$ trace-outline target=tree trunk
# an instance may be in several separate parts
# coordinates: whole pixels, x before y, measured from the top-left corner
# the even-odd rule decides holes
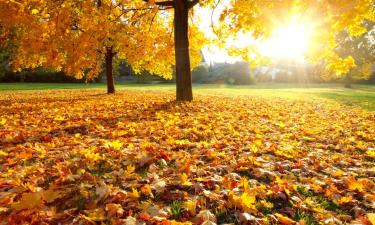
[[[107,86],[107,92],[108,94],[112,94],[115,93],[114,83],[113,72],[113,58],[115,54],[112,51],[112,47],[108,47],[107,50],[105,57],[106,70]]]
[[[174,0],[174,27],[175,49],[176,71],[176,97],[177,101],[193,101],[192,88],[192,82],[190,64],[189,48],[188,31],[188,13],[189,9],[187,0]]]

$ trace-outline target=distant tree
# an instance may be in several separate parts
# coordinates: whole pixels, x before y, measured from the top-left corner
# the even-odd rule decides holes
[[[337,40],[339,44],[336,50],[339,55],[343,57],[349,56],[349,55],[353,57],[357,66],[349,70],[345,75],[344,79],[346,88],[351,88],[353,80],[365,80],[369,79],[372,74],[373,70],[373,66],[375,62],[375,31],[374,22],[367,21],[363,23],[369,31],[358,37],[351,37],[347,32],[343,32],[338,35]]]
[[[206,66],[200,66],[194,69],[192,73],[193,82],[198,83],[225,83],[229,84],[242,85],[242,84],[247,85],[254,83],[254,78],[249,66],[247,62],[237,62],[233,64],[227,63],[218,63],[210,65],[210,72]]]
[[[255,81],[261,83],[267,83],[272,82],[272,75],[268,73],[264,72],[259,72],[255,74]]]
[[[206,66],[202,65],[199,66],[193,69],[192,74],[192,82],[195,83],[201,83],[208,78],[209,74],[208,68]]]
[[[237,62],[227,67],[225,71],[226,75],[226,82],[230,84],[243,85],[255,84],[254,83],[254,78],[252,72],[251,74],[250,66],[245,62]]]

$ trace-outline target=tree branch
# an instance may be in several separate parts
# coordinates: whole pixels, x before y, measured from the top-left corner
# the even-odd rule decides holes
[[[199,3],[199,0],[193,0],[189,2],[188,3],[188,8],[190,9],[194,7],[195,5]]]
[[[174,6],[174,1],[171,0],[167,1],[155,2],[154,4],[158,6],[163,6],[167,7]],[[147,3],[150,1],[146,0],[142,0]]]

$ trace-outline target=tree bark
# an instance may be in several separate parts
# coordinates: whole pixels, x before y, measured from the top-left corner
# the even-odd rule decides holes
[[[112,48],[113,47],[107,47],[107,51],[105,57],[106,70],[107,86],[107,93],[110,94],[116,93],[115,92],[114,84],[113,71],[113,58],[115,54],[113,53]]]
[[[176,97],[177,101],[193,101],[192,88],[192,83],[190,63],[189,47],[188,30],[188,16],[189,6],[187,0],[174,0],[174,27],[175,49],[176,71]]]

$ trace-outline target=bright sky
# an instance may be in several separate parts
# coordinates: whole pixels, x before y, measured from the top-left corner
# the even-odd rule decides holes
[[[272,37],[268,40],[261,42],[254,40],[249,33],[241,35],[234,40],[229,40],[229,43],[239,47],[254,44],[258,47],[261,54],[275,59],[291,59],[297,61],[304,61],[304,54],[308,47],[308,40],[311,33],[311,29],[306,24],[290,23],[273,31]],[[229,57],[225,50],[220,49],[215,46],[210,46],[202,50],[207,62],[227,62],[231,63],[242,60],[240,58]],[[198,14],[202,21],[199,24],[202,30],[205,30],[208,37],[214,34],[213,33],[211,27],[211,9],[201,9]],[[213,17],[217,18],[220,10],[216,10]]]

